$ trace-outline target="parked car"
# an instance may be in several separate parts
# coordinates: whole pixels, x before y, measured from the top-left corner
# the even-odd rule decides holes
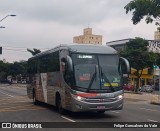
[[[126,90],[130,91],[134,91],[134,86],[130,84],[124,84],[123,89]]]
[[[140,86],[139,91],[144,92],[153,92],[153,87],[150,85],[145,85],[141,87]]]
[[[22,84],[26,84],[26,80],[24,79],[22,79],[21,82]]]

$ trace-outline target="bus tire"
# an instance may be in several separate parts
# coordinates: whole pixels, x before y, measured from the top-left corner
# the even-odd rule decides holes
[[[103,111],[96,111],[101,114],[105,113],[105,110],[101,110]]]
[[[64,114],[65,112],[65,110],[63,109],[60,95],[58,95],[60,94],[56,95],[56,106],[58,110],[58,111],[60,114]]]
[[[38,101],[36,99],[36,95],[34,89],[33,91],[33,104],[36,105],[38,104]]]

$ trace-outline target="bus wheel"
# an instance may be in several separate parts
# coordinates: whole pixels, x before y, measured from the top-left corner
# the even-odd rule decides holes
[[[102,114],[106,111],[104,110],[100,111],[96,111],[101,114]]]
[[[36,99],[36,95],[34,91],[33,92],[33,104],[36,105],[38,104],[38,101]]]
[[[56,98],[56,106],[58,110],[58,111],[60,114],[64,114],[65,110],[62,108],[61,97],[58,95]]]

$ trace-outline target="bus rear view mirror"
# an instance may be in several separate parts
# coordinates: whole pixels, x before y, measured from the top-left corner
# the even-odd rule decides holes
[[[119,74],[122,74],[122,77],[129,77],[130,71],[130,65],[127,59],[126,59],[122,57],[120,57],[119,62],[119,72],[122,72]]]
[[[66,59],[68,68],[68,71],[71,72],[73,71],[73,65],[71,57],[67,55]]]

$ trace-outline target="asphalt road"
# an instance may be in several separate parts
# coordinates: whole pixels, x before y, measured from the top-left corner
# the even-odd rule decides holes
[[[149,104],[148,102],[143,100],[125,99],[124,103],[124,107],[123,110],[119,111],[108,111],[103,114],[99,114],[94,112],[78,113],[74,113],[67,111],[65,115],[61,115],[57,112],[55,107],[45,104],[42,103],[38,105],[33,105],[32,100],[28,99],[26,95],[26,88],[22,87],[4,85],[0,85],[0,122],[156,122],[160,122],[160,106],[156,105]],[[87,128],[87,130],[92,130],[90,131],[99,130],[105,130],[107,129],[101,128],[102,129],[92,128]],[[136,129],[132,128],[126,129],[128,128],[122,130],[134,130]],[[76,130],[73,128],[71,129],[64,129],[65,131],[68,130]],[[153,128],[147,128],[149,129],[144,129],[146,130],[153,130]],[[107,128],[110,130],[117,130],[115,129]],[[143,129],[137,128],[136,130],[143,130]],[[75,129],[78,130],[84,130],[84,128],[82,129]],[[45,130],[50,130],[48,129],[42,129]],[[158,130],[160,129],[156,129],[154,130]],[[56,128],[58,131],[59,129]]]

